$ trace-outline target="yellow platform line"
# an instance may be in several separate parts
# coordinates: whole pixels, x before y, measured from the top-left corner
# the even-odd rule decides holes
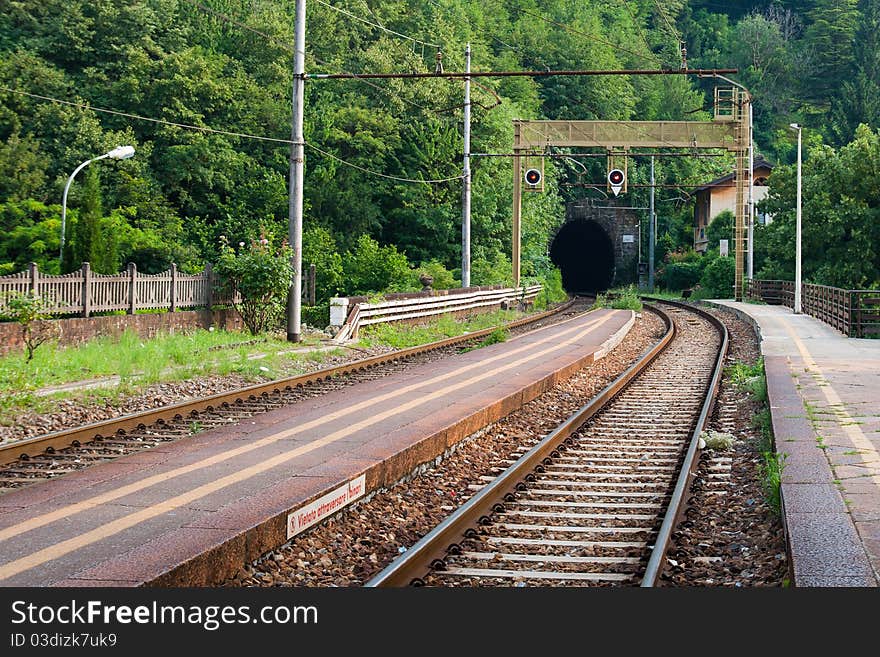
[[[561,335],[576,334],[560,343],[558,334],[519,348],[461,368],[457,371],[394,391],[316,420],[297,426],[235,450],[134,483],[117,490],[57,510],[28,520],[0,532],[0,541],[119,498],[182,474],[217,463],[277,441],[375,404],[380,400],[388,399],[471,370],[525,351],[532,351],[527,356],[482,373],[476,377],[450,385],[313,441],[309,443],[164,501],[160,505],[132,513],[87,532],[8,563],[0,567],[0,581],[134,526],[144,521],[190,503],[228,486],[256,475],[350,435],[354,432],[453,392],[518,367],[532,360],[543,358],[579,340],[609,320],[614,315],[609,313],[603,317],[592,321],[582,328],[577,326],[566,331]],[[553,341],[551,346],[540,351],[533,351],[537,345]]]
[[[839,406],[840,410],[834,414],[841,420],[840,427],[851,442],[854,448],[859,451],[859,455],[865,465],[869,465],[869,460],[865,460],[865,454],[869,455],[875,460],[880,461],[880,454],[845,410],[844,403],[825,376],[805,344],[785,319],[780,318],[782,325],[793,341],[806,366],[815,373],[816,377],[820,381],[818,386],[831,406]],[[880,486],[880,473],[876,472],[877,465],[869,466],[876,471],[869,476],[864,479],[870,479],[875,485]]]

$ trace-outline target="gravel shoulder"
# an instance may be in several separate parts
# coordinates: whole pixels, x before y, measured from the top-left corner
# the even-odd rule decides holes
[[[767,503],[762,482],[761,432],[753,420],[766,406],[732,383],[729,374],[725,372],[709,428],[733,435],[735,439],[730,449],[722,451],[703,450],[697,471],[690,510],[674,536],[674,545],[669,554],[669,566],[662,577],[663,584],[674,586],[774,587],[787,585],[788,571],[785,539],[781,519]],[[760,356],[759,342],[751,326],[728,311],[703,307],[728,325],[730,345],[725,367],[736,363],[755,364]]]
[[[244,568],[225,586],[355,586],[363,584],[468,499],[491,478],[506,468],[513,459],[583,405],[624,370],[663,335],[663,323],[653,313],[642,313],[638,318],[626,339],[604,358],[583,369],[520,409],[461,442],[454,451],[424,467],[389,489],[378,491],[370,497],[282,547],[266,554],[261,560]]]

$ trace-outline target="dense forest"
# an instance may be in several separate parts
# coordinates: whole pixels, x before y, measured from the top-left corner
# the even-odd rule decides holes
[[[143,272],[159,272],[173,262],[192,272],[217,259],[222,245],[264,237],[278,244],[287,236],[294,0],[0,0],[0,274],[21,271],[32,260],[48,273],[68,272],[87,259],[98,272],[111,273],[134,261]],[[792,277],[795,138],[788,123],[804,125],[804,276],[815,282],[853,287],[880,285],[880,198],[880,65],[880,0],[821,0],[765,2],[505,0],[310,0],[307,11],[306,71],[381,73],[464,69],[464,44],[471,43],[474,71],[679,68],[739,68],[736,79],[754,95],[756,146],[775,165],[767,208],[776,220],[757,234],[757,273]],[[463,81],[437,78],[424,80],[307,80],[305,100],[306,157],[304,261],[319,266],[319,296],[407,287],[411,268],[424,267],[449,286],[460,272]],[[510,153],[513,119],[709,119],[713,82],[688,76],[619,76],[478,78],[473,85],[472,153]],[[509,157],[473,157],[473,284],[499,283],[509,276],[511,180]],[[564,202],[598,193],[582,183],[605,180],[604,158],[546,160],[546,192],[524,196],[523,274],[540,277],[549,273],[548,242],[564,217]],[[659,259],[692,246],[693,187],[732,170],[730,158],[658,158]],[[133,159],[95,163],[79,174],[69,193],[65,254],[59,260],[62,190],[77,165],[124,143],[136,147]],[[632,206],[647,206],[647,163],[636,157],[629,168]]]

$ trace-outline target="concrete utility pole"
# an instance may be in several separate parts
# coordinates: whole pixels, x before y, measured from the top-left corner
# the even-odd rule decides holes
[[[304,76],[306,0],[296,0],[295,11],[295,41],[294,74],[292,98],[292,146],[290,162],[289,201],[289,231],[288,240],[293,252],[291,260],[293,278],[289,293],[288,305],[287,340],[293,342],[301,342],[302,245],[304,158],[303,118],[304,110]]]
[[[749,177],[748,200],[748,221],[747,236],[748,250],[747,279],[752,281],[754,272],[754,247],[753,249],[755,208],[754,199],[754,149],[753,126],[753,111],[752,104],[749,102],[748,113],[750,129],[749,156]]]
[[[656,233],[655,216],[655,176],[654,163],[655,165],[654,155],[650,157],[650,184],[649,223],[648,252],[648,288],[650,292],[654,292],[654,261]]]
[[[799,315],[802,311],[802,196],[802,127],[798,124],[793,123],[789,126],[798,133],[797,159],[797,176],[796,199],[796,244],[795,277],[793,312]]]
[[[470,87],[470,78],[466,76],[464,93],[463,142],[463,182],[462,205],[462,250],[461,283],[463,288],[470,287],[470,262],[471,258],[470,239],[471,204],[471,173],[469,160],[470,154],[471,110]],[[471,62],[471,53],[470,44],[467,44],[465,52],[465,72],[470,74]]]

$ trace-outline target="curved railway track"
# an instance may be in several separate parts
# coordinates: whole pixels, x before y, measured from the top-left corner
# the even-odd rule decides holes
[[[232,424],[262,413],[350,385],[380,378],[414,364],[446,357],[490,334],[495,328],[491,328],[411,348],[392,352],[293,377],[268,382],[87,425],[31,438],[0,446],[0,493],[42,481],[125,455],[189,436],[212,427]],[[555,309],[508,323],[506,327],[516,333],[535,329],[585,311],[592,305],[593,298],[577,297]]]
[[[699,435],[711,410],[727,347],[727,328],[708,313],[682,304],[663,302],[667,333],[661,341],[589,403],[545,437],[447,519],[366,584],[370,586],[429,585],[433,586],[588,585],[653,585],[657,582],[674,525],[684,512],[688,484],[697,462]]]

